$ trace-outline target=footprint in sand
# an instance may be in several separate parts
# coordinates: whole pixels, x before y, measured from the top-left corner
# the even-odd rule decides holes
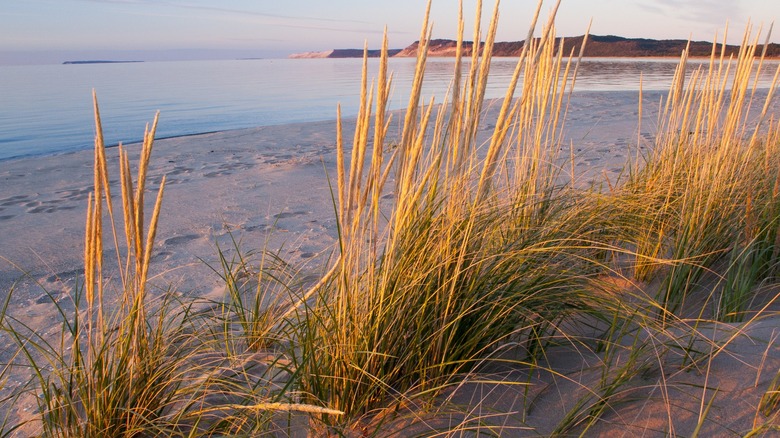
[[[265,165],[278,165],[283,164],[297,160],[300,161],[305,159],[305,153],[302,153],[298,155],[286,154],[264,154],[259,157]]]
[[[83,269],[74,269],[65,271],[54,274],[46,278],[46,281],[52,283],[59,281],[65,281],[72,280],[79,276],[83,274]]]
[[[194,169],[189,167],[179,166],[174,166],[174,167],[171,171],[167,172],[167,175],[172,176],[180,175],[183,174],[187,175],[194,171]]]
[[[84,188],[63,190],[55,192],[55,194],[60,195],[61,199],[71,201],[78,201],[87,199],[89,193],[93,190],[89,186]]]
[[[69,205],[59,205],[64,202],[60,200],[54,200],[56,201],[35,202],[27,204],[28,208],[27,213],[52,213],[57,211],[66,210],[72,210],[77,208],[77,206]]]
[[[244,230],[248,232],[261,231],[266,232],[272,229],[273,227],[269,225],[265,224],[261,224],[263,225],[255,225],[244,227]]]
[[[194,234],[187,234],[185,235],[177,236],[166,239],[163,243],[163,246],[171,246],[180,245],[191,241],[200,238],[200,235]]]
[[[8,198],[0,199],[0,206],[12,206],[21,205],[30,200],[29,196],[25,195],[16,195]]]
[[[220,176],[231,175],[234,171],[247,170],[252,168],[257,165],[254,163],[247,163],[239,161],[238,162],[224,163],[217,166],[215,170],[206,173],[205,172],[203,176],[207,178],[211,178]],[[204,171],[214,169],[214,166],[205,166],[200,169]]]
[[[166,184],[177,184],[184,183],[190,181],[189,177],[195,169],[183,166],[174,166],[172,170],[165,172],[166,178]]]
[[[295,212],[284,212],[273,215],[273,217],[277,219],[281,219],[304,215],[308,213],[304,211],[297,211]]]
[[[169,251],[158,251],[153,254],[151,260],[154,262],[166,261],[166,260],[170,259],[171,256],[173,256],[173,253]]]

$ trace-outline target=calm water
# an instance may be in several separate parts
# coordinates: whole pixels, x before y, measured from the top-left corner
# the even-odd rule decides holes
[[[278,60],[160,62],[113,64],[28,66],[0,66],[0,160],[23,156],[58,153],[92,147],[94,135],[91,90],[97,90],[107,144],[126,143],[140,140],[146,123],[150,122],[157,110],[162,111],[157,138],[249,127],[334,119],[338,102],[346,118],[357,113],[361,64],[359,59]],[[582,91],[638,90],[641,72],[645,90],[662,90],[669,87],[676,64],[675,60],[589,59],[583,62],[575,89]],[[453,63],[451,59],[431,59],[429,63],[424,94],[441,100],[450,82]],[[391,105],[394,110],[405,106],[414,67],[414,59],[393,59],[389,65],[395,76]],[[517,59],[499,58],[494,60],[487,98],[502,96]],[[767,70],[761,82],[767,87],[776,66],[775,62]],[[370,64],[374,72],[378,63],[375,59]]]

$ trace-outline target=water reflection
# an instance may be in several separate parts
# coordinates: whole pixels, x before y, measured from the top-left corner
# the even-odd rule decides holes
[[[638,91],[641,83],[644,90],[668,90],[672,83],[674,74],[679,63],[679,59],[667,58],[584,58],[580,63],[576,85],[578,91]],[[491,74],[488,89],[492,97],[502,96],[515,69],[518,58],[495,58],[491,65]],[[453,75],[454,63],[451,59],[435,59],[429,62],[426,83],[433,89],[446,89]],[[758,84],[759,88],[770,88],[776,70],[780,64],[780,60],[764,61]],[[690,59],[687,64],[686,74],[688,78],[699,68],[707,69],[709,59]],[[403,73],[407,73],[408,59],[397,63]],[[468,69],[469,62],[465,62],[464,72]],[[731,72],[733,78],[734,64]],[[727,81],[727,86],[731,83]]]
[[[0,160],[14,156],[43,154],[91,147],[94,135],[90,90],[96,89],[101,100],[107,141],[111,143],[137,141],[155,111],[163,111],[158,136],[177,136],[211,131],[335,119],[337,104],[341,104],[344,117],[351,117],[357,114],[362,59],[277,59],[272,60],[165,62],[122,64],[26,66],[0,66],[0,95],[4,101],[0,108]],[[664,90],[670,87],[677,62],[673,59],[655,59],[585,58],[580,65],[576,88],[580,91],[630,91],[639,89],[640,79],[645,90]],[[454,61],[450,58],[430,58],[428,62],[423,92],[426,103],[430,98],[442,102],[452,83]],[[415,58],[390,59],[390,69],[394,75],[390,107],[396,109],[407,107],[415,66]],[[518,60],[514,58],[495,58],[492,62],[486,93],[487,99],[503,97]],[[779,61],[766,62],[759,80],[759,87],[768,87]],[[689,61],[688,74],[706,64],[707,60]],[[376,77],[379,61],[372,58],[369,62],[369,76]],[[469,60],[465,60],[464,75],[469,71]]]

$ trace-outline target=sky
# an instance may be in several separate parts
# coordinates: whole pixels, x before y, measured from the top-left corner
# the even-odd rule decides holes
[[[340,48],[362,48],[365,41],[372,49],[380,46],[383,29],[387,26],[390,48],[402,48],[417,40],[427,0],[4,0],[0,0],[0,64],[43,64],[82,59],[165,60],[194,59],[228,59],[248,57],[285,57],[292,53]],[[722,38],[724,26],[729,25],[729,42],[739,42],[750,19],[754,24],[754,32],[763,23],[765,32],[773,21],[780,18],[780,0],[562,0],[556,23],[558,36],[581,36],[592,18],[591,34],[662,39],[687,39],[712,41],[717,33]],[[500,5],[499,41],[524,40],[537,0],[503,0]],[[432,0],[433,38],[456,38],[458,0]],[[463,0],[467,39],[471,39],[476,0]],[[494,0],[485,0],[483,15],[489,16],[494,6]],[[546,0],[542,9],[545,18],[555,1]],[[780,27],[770,39],[780,43]]]

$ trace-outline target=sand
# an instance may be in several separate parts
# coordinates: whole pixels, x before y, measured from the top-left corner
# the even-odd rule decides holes
[[[164,277],[161,284],[181,281],[182,289],[200,293],[218,283],[217,279],[204,278],[201,260],[216,261],[216,246],[230,250],[232,233],[246,249],[262,249],[271,230],[270,249],[285,245],[284,257],[296,264],[333,249],[336,235],[335,218],[327,177],[335,178],[336,121],[323,122],[254,128],[156,140],[150,167],[151,191],[156,191],[163,174],[167,179],[153,270]],[[18,300],[34,301],[42,295],[36,281],[54,293],[72,286],[71,278],[83,268],[81,251],[87,195],[92,189],[92,150],[51,156],[0,161],[0,225],[3,231],[0,241],[0,290],[6,291],[15,283]],[[569,139],[574,143],[575,171],[581,181],[606,172],[614,180],[626,161],[636,153],[637,133],[637,94],[630,92],[578,93],[568,116],[567,138],[562,155],[570,156]],[[114,183],[118,178],[117,148],[108,148],[109,172]],[[346,120],[344,137],[349,141],[353,132],[353,122]],[[484,140],[492,128],[488,118],[480,134]],[[141,146],[130,143],[131,163]],[[651,136],[652,126],[642,130],[644,142]],[[655,96],[646,97],[646,105],[656,103]],[[646,116],[645,124],[652,125],[654,121]]]
[[[335,121],[247,129],[157,140],[152,156],[150,190],[156,190],[163,175],[168,175],[151,273],[153,292],[171,287],[187,295],[219,299],[224,292],[219,276],[207,266],[218,267],[217,247],[231,255],[234,240],[245,252],[263,248],[278,249],[282,257],[316,277],[336,245],[336,222],[327,177],[335,177]],[[83,234],[87,198],[92,186],[92,151],[84,151],[44,157],[0,161],[0,294],[3,298],[13,289],[9,311],[42,333],[51,330],[55,312],[49,293],[65,305],[83,268]],[[718,389],[718,394],[702,436],[736,435],[752,428],[758,401],[780,367],[780,318],[766,318],[737,336],[712,363],[708,374],[697,370],[680,371],[672,354],[652,370],[641,393],[652,395],[605,414],[605,421],[591,434],[607,436],[665,436],[671,415],[674,433],[686,436],[694,431],[702,397],[713,395],[703,385]],[[616,182],[625,164],[647,149],[655,127],[660,93],[646,93],[642,129],[638,129],[637,92],[585,92],[575,93],[567,119],[563,155],[574,154],[578,183],[585,184],[596,175]],[[540,376],[529,420],[544,435],[555,421],[551,413],[572,402],[571,394],[582,392],[598,371],[589,367],[590,359],[568,349],[552,350],[551,360],[566,369],[568,380]],[[517,411],[524,390],[510,387],[488,389],[479,385],[463,403],[475,403],[483,413],[492,408]],[[670,380],[673,411],[669,412],[658,382],[661,373]],[[118,177],[115,147],[108,154],[112,184]],[[534,433],[520,429],[507,429],[507,434],[522,436]],[[105,248],[110,273],[114,248]],[[726,327],[716,336],[732,335],[736,327]],[[350,139],[353,123],[346,121],[345,138]],[[141,146],[128,144],[133,160]],[[480,133],[485,139],[492,128],[489,121]],[[6,390],[21,383],[21,378],[7,382]],[[509,416],[506,425],[519,424],[516,416]],[[11,345],[8,339],[0,338],[2,345]]]

